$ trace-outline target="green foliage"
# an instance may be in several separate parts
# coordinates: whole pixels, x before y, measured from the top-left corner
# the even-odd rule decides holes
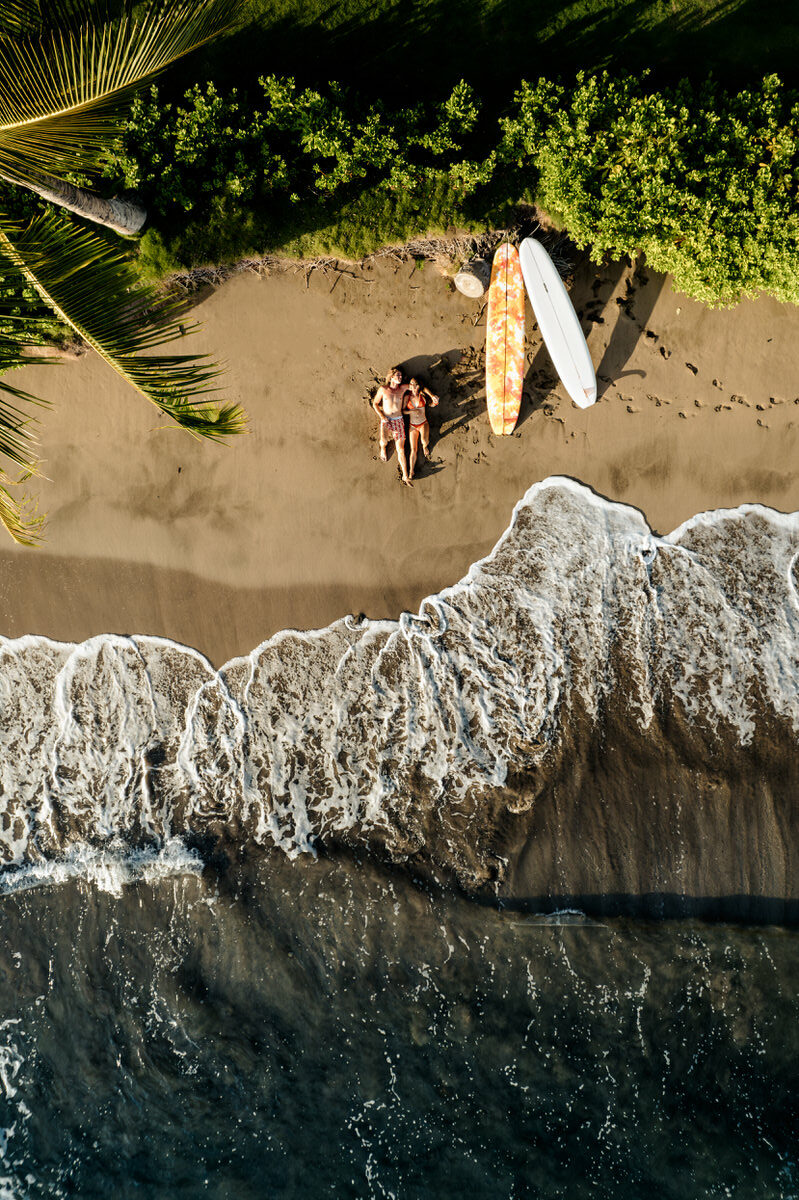
[[[297,257],[332,256],[357,260],[387,245],[404,243],[423,233],[430,236],[444,235],[453,227],[481,231],[486,226],[462,209],[447,172],[432,172],[418,189],[394,192],[378,189],[364,191],[344,205],[327,207],[327,221],[310,230],[299,223],[292,229],[288,223],[280,227],[280,239],[269,245],[269,250]]]
[[[541,0],[465,0],[460,4],[429,0],[241,0],[246,28],[186,65],[182,90],[197,79],[212,79],[223,89],[248,87],[267,70],[280,70],[308,87],[334,76],[369,99],[387,95],[387,80],[402,87],[402,99],[439,99],[463,76],[478,83],[482,102],[493,114],[506,106],[519,80],[530,73],[557,73],[568,80],[580,69],[595,73],[607,68],[613,75],[645,63],[657,70],[659,83],[673,83],[684,76],[701,81],[710,70],[731,87],[749,86],[767,71],[775,71],[792,84],[799,83],[799,11],[792,0]]]
[[[579,246],[590,246],[594,260],[644,252],[652,268],[673,274],[676,287],[709,305],[729,304],[764,291],[783,301],[799,302],[799,213],[795,202],[799,183],[799,104],[774,75],[766,77],[758,88],[729,94],[710,80],[697,90],[685,82],[669,90],[649,91],[644,77],[614,79],[603,76],[579,77],[571,90],[544,80],[519,88],[512,113],[502,121],[502,138],[497,152],[498,164],[535,175],[538,202],[561,221]]]
[[[261,98],[256,106],[245,105],[234,90],[223,98],[212,85],[191,88],[179,104],[162,104],[157,89],[136,101],[125,133],[106,169],[110,182],[141,192],[155,217],[156,230],[145,237],[142,247],[143,271],[152,278],[171,269],[292,246],[328,246],[331,253],[366,253],[387,241],[452,224],[458,211],[457,195],[451,184],[449,165],[473,132],[480,114],[471,89],[462,82],[439,104],[390,110],[380,101],[363,110],[357,99],[333,83],[325,92],[298,88],[294,80],[269,76],[260,80]]]
[[[513,205],[533,198],[599,260],[644,252],[654,269],[672,273],[678,289],[710,305],[728,304],[764,291],[782,300],[799,302],[799,99],[771,75],[754,88],[729,94],[711,79],[697,88],[686,82],[657,91],[645,77],[579,76],[571,86],[545,79],[521,85],[495,136],[479,122],[479,106],[468,84],[461,83],[438,105],[389,108],[381,101],[365,106],[335,83],[323,90],[299,88],[293,79],[262,78],[258,103],[246,105],[234,91],[223,98],[212,85],[191,89],[179,105],[160,104],[157,90],[138,102],[112,167],[127,185],[139,187],[155,212],[155,225],[142,246],[142,263],[151,278],[181,267],[266,252],[361,256],[387,243],[456,227],[477,230],[504,218]]]
[[[0,336],[13,328],[15,335],[23,324],[27,342],[32,345],[45,343],[63,344],[73,336],[72,331],[43,303],[35,290],[13,266],[10,261],[0,256]],[[39,213],[40,207],[34,195],[5,184],[0,184],[0,210],[17,222],[27,222]]]

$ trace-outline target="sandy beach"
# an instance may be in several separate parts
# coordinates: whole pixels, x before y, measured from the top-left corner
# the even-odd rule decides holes
[[[558,386],[528,307],[528,369],[521,417],[514,437],[494,438],[484,409],[484,303],[461,297],[435,263],[386,257],[355,267],[239,274],[203,298],[195,310],[204,327],[190,347],[227,361],[225,396],[242,403],[250,415],[250,434],[220,448],[164,428],[160,416],[90,352],[52,370],[34,367],[15,374],[14,383],[46,397],[54,406],[41,420],[43,475],[34,488],[49,519],[46,544],[35,551],[4,541],[0,550],[0,633],[9,637],[35,632],[71,642],[104,632],[158,634],[199,648],[216,665],[249,651],[280,628],[318,628],[350,612],[393,618],[428,594],[457,581],[506,529],[513,506],[531,484],[551,474],[572,475],[606,496],[641,508],[655,531],[666,533],[697,511],[755,501],[787,512],[799,508],[799,387],[794,368],[799,310],[765,299],[714,312],[673,292],[668,280],[643,268],[577,266],[572,292],[597,368],[600,397],[595,407],[580,412]],[[370,393],[394,362],[417,375],[442,397],[432,423],[431,462],[421,463],[413,490],[402,487],[394,458],[381,464]]]

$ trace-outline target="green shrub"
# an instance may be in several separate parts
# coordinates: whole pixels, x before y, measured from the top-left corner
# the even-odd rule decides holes
[[[389,108],[381,102],[367,106],[335,83],[324,91],[298,88],[293,79],[262,78],[257,103],[194,86],[179,105],[160,104],[157,89],[136,102],[127,130],[109,167],[109,177],[140,192],[152,211],[154,228],[143,241],[142,262],[149,275],[266,252],[360,256],[385,244],[453,227],[480,229],[507,218],[511,207],[534,198],[597,260],[644,252],[653,269],[672,273],[677,288],[709,305],[724,304],[765,291],[781,300],[799,302],[799,215],[795,204],[799,179],[799,101],[770,75],[756,88],[728,94],[711,80],[697,89],[685,82],[657,91],[645,77],[578,77],[571,86],[545,79],[522,84],[496,133],[479,124],[479,106],[468,84],[460,83],[442,104]]]
[[[124,135],[107,167],[111,183],[143,194],[153,213],[176,231],[176,217],[188,216],[216,224],[235,223],[254,209],[280,207],[281,203],[316,205],[338,195],[346,205],[365,186],[382,188],[390,193],[425,192],[428,173],[460,147],[477,121],[477,110],[468,85],[459,83],[448,99],[429,110],[419,104],[391,112],[379,101],[362,112],[358,100],[333,83],[326,94],[312,89],[300,90],[293,80],[270,76],[259,80],[264,102],[245,107],[234,90],[223,98],[210,83],[205,89],[194,86],[180,104],[162,104],[156,87],[135,101]]]
[[[539,203],[565,225],[577,245],[590,247],[595,260],[643,251],[653,269],[672,273],[676,287],[709,305],[729,304],[764,291],[783,301],[799,302],[799,215],[795,201],[799,179],[799,106],[774,75],[764,79],[759,89],[727,94],[710,81],[696,92],[687,82],[667,91],[647,91],[645,78],[614,79],[608,76],[579,77],[571,90],[545,80],[521,84],[512,113],[503,120],[496,171],[504,164],[534,174]]]

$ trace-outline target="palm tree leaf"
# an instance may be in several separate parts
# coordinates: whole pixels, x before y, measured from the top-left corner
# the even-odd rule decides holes
[[[7,397],[12,397],[18,402],[43,406],[46,402],[20,389],[15,388],[0,380],[0,391],[5,394],[0,397],[0,453],[12,461],[29,475],[37,473],[38,460],[35,450],[38,440],[32,428],[36,420],[16,403],[11,402]]]
[[[144,353],[177,340],[189,331],[180,322],[189,305],[186,299],[160,295],[153,288],[140,286],[129,254],[58,214],[44,213],[24,229],[0,214],[0,251],[21,272],[49,308],[91,346],[138,391],[181,426],[195,434],[217,440],[244,430],[246,417],[237,405],[207,401],[221,370],[204,355],[152,355]]]
[[[41,310],[37,301],[25,294],[23,277],[12,263],[3,267],[4,294],[0,302],[0,453],[28,474],[36,473],[37,463],[35,426],[36,418],[27,410],[32,406],[49,406],[47,402],[18,387],[13,386],[8,380],[8,372],[20,367],[35,365],[54,365],[58,360],[54,358],[43,359],[29,356],[25,351],[32,346],[43,342]],[[16,311],[10,311],[12,303]]]
[[[0,0],[0,36],[16,36],[32,32],[38,24],[39,12],[38,0]]]
[[[41,340],[38,316],[12,315],[0,309],[0,417],[0,452],[19,469],[19,478],[13,479],[0,467],[0,522],[15,541],[27,545],[34,545],[40,538],[43,521],[34,504],[25,494],[17,498],[11,490],[18,488],[32,475],[38,473],[37,438],[35,432],[36,418],[27,410],[32,406],[45,406],[47,402],[9,383],[5,372],[21,366],[55,364],[55,359],[31,359],[23,353],[23,347]],[[20,294],[17,303],[35,313],[35,305]]]
[[[16,183],[34,182],[41,171],[57,175],[67,172],[97,172],[102,151],[119,131],[126,104],[136,87],[188,52],[234,26],[242,0],[158,0],[137,17],[126,14],[117,20],[76,25],[65,20],[63,28],[45,30],[40,38],[0,38],[0,174]]]
[[[40,33],[44,30],[56,28],[70,28],[94,20],[106,20],[111,18],[110,0],[0,0],[0,29],[13,35]]]
[[[15,542],[22,545],[33,546],[40,542],[42,528],[44,523],[44,516],[39,514],[35,502],[28,496],[23,494],[18,500],[9,489],[18,487],[25,483],[26,476],[13,481],[0,469],[0,521]]]

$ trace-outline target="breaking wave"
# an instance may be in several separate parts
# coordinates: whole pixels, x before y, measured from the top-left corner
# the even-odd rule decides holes
[[[653,534],[638,510],[605,500],[574,481],[556,476],[530,488],[495,549],[460,581],[394,622],[346,618],[319,632],[283,632],[216,672],[200,653],[157,637],[104,635],[75,646],[36,636],[0,640],[0,845],[6,890],[83,873],[114,888],[128,870],[195,870],[207,852],[275,846],[293,858],[309,851],[362,850],[474,889],[559,907],[598,896],[769,897],[794,903],[799,855],[797,736],[799,729],[799,514],[787,515],[755,505],[701,514],[664,538]]]

